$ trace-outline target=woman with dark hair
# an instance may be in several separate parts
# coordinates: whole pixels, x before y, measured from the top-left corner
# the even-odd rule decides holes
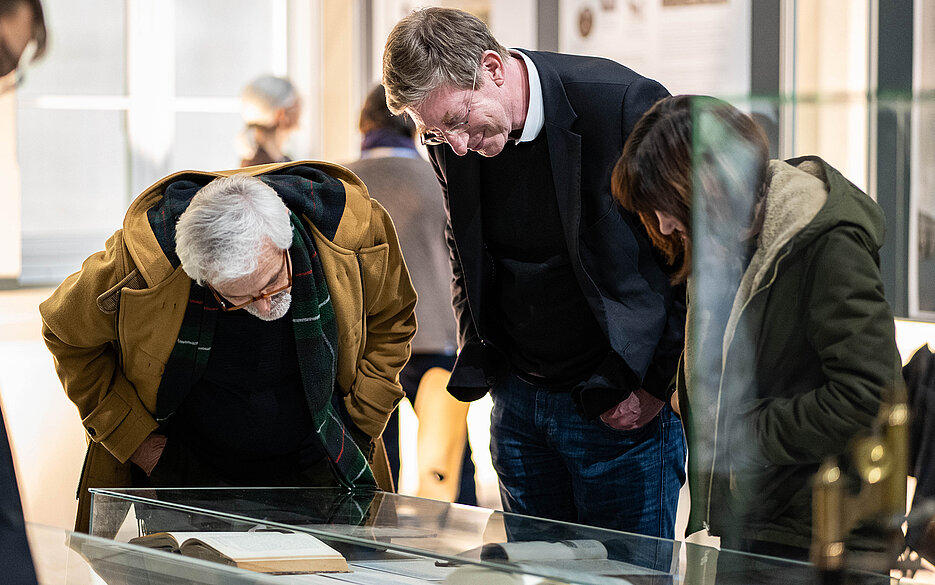
[[[892,312],[884,296],[877,255],[883,239],[883,215],[878,205],[819,157],[802,157],[787,161],[769,160],[765,135],[750,117],[723,101],[701,96],[678,96],[660,100],[635,126],[611,175],[614,194],[624,207],[638,215],[654,243],[673,266],[673,280],[690,284],[686,344],[670,400],[682,418],[688,439],[691,506],[688,533],[703,529],[721,537],[722,548],[807,560],[811,539],[811,478],[824,458],[843,454],[852,438],[870,429],[883,399],[903,390]],[[851,546],[879,548],[857,532],[851,534]]]

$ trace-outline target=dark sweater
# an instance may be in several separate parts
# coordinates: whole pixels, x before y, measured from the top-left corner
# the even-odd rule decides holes
[[[502,324],[503,344],[513,368],[534,384],[569,388],[590,376],[609,350],[609,345],[577,282],[565,242],[549,161],[548,146],[543,132],[534,141],[518,144],[508,144],[498,156],[484,161],[481,166],[482,220],[484,228],[484,241],[496,264],[495,303],[490,306],[495,321]]]
[[[288,474],[306,468],[323,457],[301,383],[290,311],[285,317],[274,321],[263,321],[242,310],[219,313],[211,354],[203,377],[194,387],[171,421],[169,440],[174,436],[186,436],[186,442],[205,462],[211,462],[219,474],[232,483],[258,481],[270,474]]]

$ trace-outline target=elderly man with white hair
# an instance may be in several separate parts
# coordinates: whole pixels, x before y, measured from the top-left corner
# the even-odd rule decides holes
[[[89,438],[89,449],[79,489],[78,530],[88,530],[90,487],[329,486],[393,488],[379,436],[402,394],[397,375],[407,360],[415,327],[415,296],[390,217],[352,173],[334,164],[301,162],[252,168],[249,174],[184,172],[165,178],[138,197],[130,206],[123,227],[109,239],[104,250],[92,256],[42,304],[43,334],[66,392],[78,409]]]

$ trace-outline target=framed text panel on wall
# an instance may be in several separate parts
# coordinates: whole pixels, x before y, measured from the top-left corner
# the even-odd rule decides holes
[[[672,93],[694,93],[714,95],[730,99],[746,96],[750,91],[751,0],[561,0],[560,5],[559,43],[561,52],[602,56],[610,58],[662,83]]]

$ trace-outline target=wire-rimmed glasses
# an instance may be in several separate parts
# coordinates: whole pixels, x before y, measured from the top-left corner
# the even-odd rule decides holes
[[[448,136],[463,131],[469,123],[469,119],[473,97],[476,86],[477,68],[475,68],[471,91],[468,102],[467,112],[464,121],[453,125],[448,130],[426,130],[420,133],[420,143],[425,146],[432,146],[444,144],[448,142]]]
[[[228,312],[242,309],[258,301],[269,298],[290,288],[293,285],[291,259],[287,250],[283,249],[283,254],[284,258],[283,262],[286,269],[287,279],[287,284],[270,291],[261,294],[245,302],[234,305],[220,294],[208,283],[207,286],[214,296],[218,303],[222,311]]]

